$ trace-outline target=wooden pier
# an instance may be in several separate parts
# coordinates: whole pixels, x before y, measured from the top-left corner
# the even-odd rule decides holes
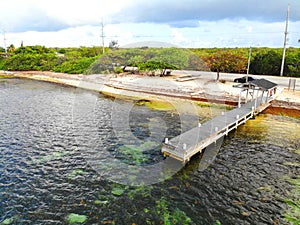
[[[248,103],[246,98],[246,103],[241,105],[240,102],[238,107],[230,111],[222,113],[222,115],[216,117],[211,120],[199,125],[196,127],[170,140],[166,139],[164,144],[162,146],[162,152],[164,156],[168,156],[176,159],[185,163],[189,161],[193,155],[203,151],[206,147],[215,142],[219,139],[238,127],[240,125],[246,123],[246,121],[258,114],[268,107],[270,103],[274,98],[274,90],[276,90],[276,84],[273,83],[272,88],[269,87],[265,89],[261,87],[252,87],[253,92],[252,95],[252,100]],[[249,88],[245,89],[242,85],[238,88],[242,87],[241,92],[247,90],[247,99],[248,97]],[[256,97],[254,100],[254,92],[256,92]],[[261,96],[259,96],[258,92],[262,92]],[[267,96],[264,96],[265,92],[267,92]]]

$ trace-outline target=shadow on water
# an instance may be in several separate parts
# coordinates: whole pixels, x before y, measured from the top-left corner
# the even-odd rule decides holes
[[[220,148],[208,147],[203,155],[197,155],[183,168],[171,177],[151,185],[132,186],[111,182],[104,175],[110,168],[103,168],[102,174],[86,161],[95,146],[99,153],[105,153],[101,162],[109,161],[107,157],[116,158],[129,165],[143,165],[154,164],[163,160],[160,153],[159,142],[151,132],[165,132],[169,137],[176,136],[183,129],[178,123],[178,116],[169,112],[156,111],[145,106],[135,106],[128,120],[130,132],[123,135],[134,135],[136,143],[119,143],[112,128],[110,111],[112,99],[103,98],[99,95],[44,83],[29,81],[10,80],[0,86],[0,223],[7,224],[69,224],[71,219],[77,220],[84,224],[241,224],[286,224],[284,217],[289,208],[286,200],[292,196],[294,185],[291,180],[299,175],[300,121],[286,117],[269,115],[260,115],[255,120],[251,120],[217,144]],[[84,120],[78,120],[74,127],[74,95],[83,112],[88,108],[93,109],[93,115]],[[192,123],[185,127],[196,125]]]

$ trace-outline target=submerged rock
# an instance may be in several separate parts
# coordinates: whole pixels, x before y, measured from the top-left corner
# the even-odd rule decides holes
[[[83,215],[75,214],[76,213],[72,213],[68,215],[68,219],[67,220],[69,224],[83,223],[87,220],[87,216]]]
[[[112,194],[117,196],[121,196],[123,194],[125,190],[120,188],[121,187],[114,187],[112,190]]]
[[[0,221],[0,225],[7,225],[12,224],[14,219],[12,218],[8,218],[6,219],[1,222]]]

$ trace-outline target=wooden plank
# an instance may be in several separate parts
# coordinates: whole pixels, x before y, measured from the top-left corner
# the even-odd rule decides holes
[[[265,103],[266,99],[259,98],[255,104],[255,100],[242,105],[242,107],[234,109],[212,119],[213,120],[208,121],[203,124],[173,138],[166,143],[162,144],[162,152],[164,155],[172,157],[185,163],[185,162],[189,161],[191,157],[199,152],[225,135],[226,135],[231,131],[236,128],[240,125],[244,123],[255,115],[259,113],[269,106],[269,102],[260,106],[261,101]],[[259,107],[254,108],[255,105]]]

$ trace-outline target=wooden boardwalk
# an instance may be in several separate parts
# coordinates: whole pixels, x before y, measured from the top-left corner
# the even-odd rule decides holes
[[[205,148],[233,130],[268,107],[272,98],[268,99],[264,98],[256,98],[258,99],[244,104],[239,108],[234,109],[214,118],[213,119],[202,124],[170,140],[166,140],[166,141],[162,146],[162,152],[165,156],[169,156],[185,163],[189,161],[192,156],[200,152]]]

